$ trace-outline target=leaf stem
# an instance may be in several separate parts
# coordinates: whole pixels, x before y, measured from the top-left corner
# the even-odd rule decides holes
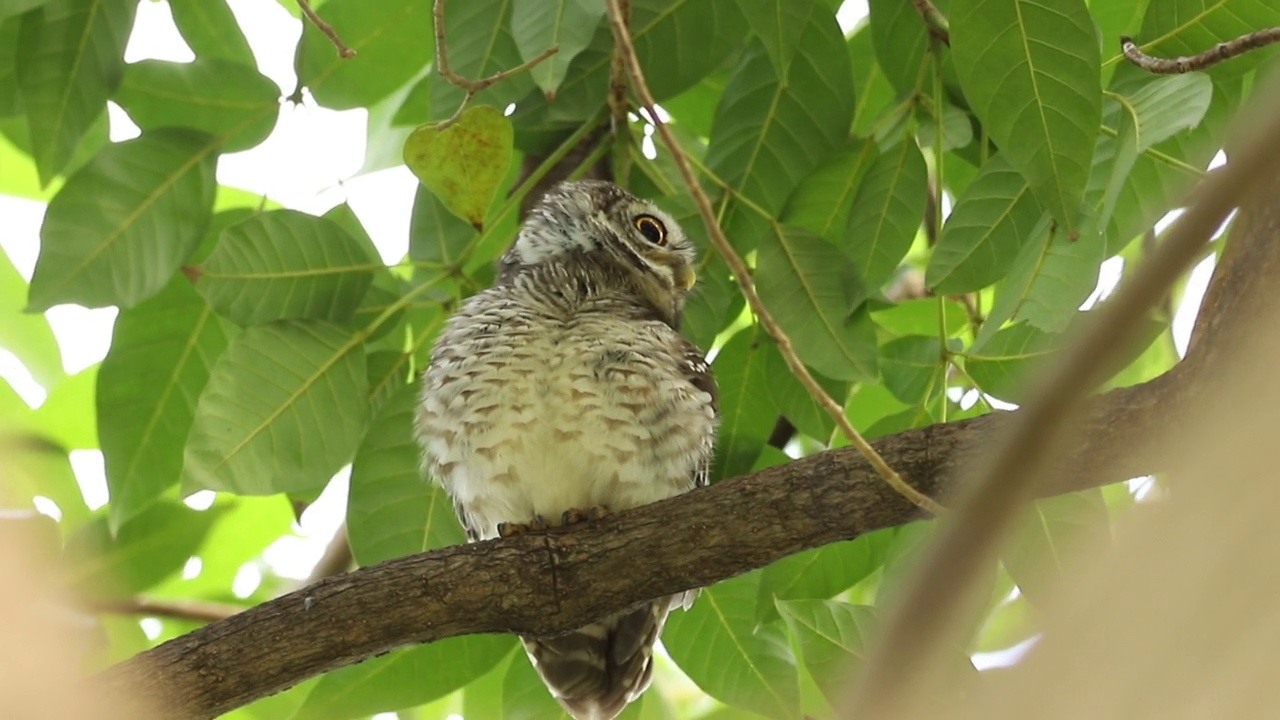
[[[747,266],[730,244],[717,223],[710,200],[699,184],[687,157],[674,135],[655,110],[656,103],[649,89],[629,34],[619,0],[607,0],[609,20],[616,46],[626,63],[633,89],[671,154],[699,210],[712,243],[726,262],[757,319],[774,339],[789,368],[814,399],[835,421],[858,452],[894,490],[918,506],[937,515],[943,510],[938,503],[906,483],[856,430],[840,406],[825,391],[799,359],[789,338],[769,312],[756,292]]]
[[[465,91],[465,96],[453,116],[436,124],[437,129],[444,129],[457,121],[476,94],[509,77],[529,70],[558,52],[559,46],[550,47],[537,56],[517,66],[477,80],[467,79],[457,74],[449,64],[444,15],[446,0],[435,0],[433,7],[434,27],[437,56],[437,72],[452,84]]]

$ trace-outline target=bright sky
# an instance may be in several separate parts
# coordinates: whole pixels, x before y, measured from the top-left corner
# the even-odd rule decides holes
[[[339,112],[321,108],[309,101],[300,106],[285,104],[274,132],[263,144],[245,152],[221,156],[216,179],[222,184],[264,195],[288,207],[318,215],[344,200],[350,204],[370,234],[385,261],[395,263],[407,252],[410,212],[417,181],[403,166],[356,177],[364,160],[367,111],[360,109]],[[297,85],[292,56],[302,25],[276,2],[257,0],[228,0],[258,60],[259,70],[278,84],[284,96]],[[284,538],[268,551],[267,561],[277,572],[290,577],[306,577],[345,513],[347,471],[343,471],[307,513],[297,536]],[[63,305],[50,309],[47,314],[62,350],[65,369],[72,374],[101,361],[108,348],[116,310]],[[140,2],[135,27],[124,57],[129,63],[151,58],[189,63],[194,57],[174,26],[167,2]],[[30,279],[38,250],[38,233],[45,206],[41,203],[0,195],[0,216],[5,220],[0,245],[25,277]],[[105,505],[107,494],[100,451],[74,451],[71,460],[91,507]],[[1175,340],[1182,352],[1212,266],[1211,259],[1196,268],[1174,323]],[[0,348],[0,373],[33,407],[43,402],[46,394],[15,357]],[[138,130],[118,106],[110,105],[110,137],[115,142],[137,136]],[[1084,304],[1088,308],[1111,292],[1124,264],[1113,258],[1102,269],[1098,291]],[[846,32],[867,14],[865,0],[850,0],[842,6],[838,18]],[[237,581],[237,592],[245,596],[256,587],[259,568],[248,566]],[[208,506],[210,495],[193,497],[192,506]]]

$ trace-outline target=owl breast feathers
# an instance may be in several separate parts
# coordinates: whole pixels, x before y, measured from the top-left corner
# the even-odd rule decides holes
[[[496,285],[467,299],[452,318],[436,344],[424,381],[415,425],[427,472],[449,493],[470,540],[497,538],[501,526],[584,514],[593,508],[626,509],[682,493],[706,483],[718,416],[715,382],[701,352],[678,333],[679,319],[694,279],[695,250],[670,215],[608,182],[567,182],[552,189],[530,213],[513,246],[504,256]],[[553,695],[577,720],[613,718],[648,686],[652,672],[652,649],[671,607],[693,599],[683,594],[657,601],[554,638],[523,638],[529,656]]]

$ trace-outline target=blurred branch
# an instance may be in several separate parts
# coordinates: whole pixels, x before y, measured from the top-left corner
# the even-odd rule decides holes
[[[436,124],[437,129],[443,129],[456,122],[476,94],[507,78],[530,69],[558,52],[558,46],[552,46],[539,55],[522,64],[478,80],[467,79],[457,74],[452,68],[449,62],[444,19],[446,0],[435,0],[433,7],[434,27],[437,57],[437,72],[452,84],[465,91],[466,95],[453,116]]]
[[[211,718],[324,672],[361,661],[399,647],[473,633],[556,634],[653,598],[712,583],[758,568],[790,554],[927,517],[926,513],[885,484],[875,469],[854,449],[841,447],[573,528],[453,547],[399,559],[324,580],[158,646],[109,670],[97,679],[119,692],[160,703],[167,718]],[[1160,417],[1176,412],[1176,371],[1145,385],[1114,391],[1095,400],[1081,441],[1047,494],[1111,483],[1158,469],[1158,460],[1134,455],[1147,428]],[[953,480],[982,456],[1017,413],[992,415],[914,430],[875,441],[877,450],[912,476],[927,493],[946,496],[956,492]]]
[[[840,405],[829,396],[799,359],[789,338],[762,302],[754,287],[750,271],[720,229],[709,199],[696,179],[687,156],[674,135],[655,110],[656,102],[649,89],[629,35],[619,0],[608,0],[608,15],[616,46],[626,62],[633,89],[672,156],[698,208],[711,241],[730,269],[753,314],[775,341],[790,370],[819,405],[833,418],[853,447],[867,459],[888,485],[916,505],[938,515],[943,509],[937,502],[910,485],[894,470],[856,430]]]
[[[352,570],[354,560],[348,537],[347,525],[344,521],[337,529],[326,548],[324,553],[304,582],[304,586],[312,584],[326,578],[332,577]]]
[[[224,620],[246,609],[242,606],[201,600],[150,598],[138,596],[127,598],[94,602],[88,609],[93,612],[126,615],[133,615],[187,620],[206,623],[212,623]]]
[[[1125,57],[1136,66],[1151,73],[1164,75],[1181,74],[1202,70],[1250,51],[1280,42],[1280,27],[1273,27],[1246,34],[1232,40],[1220,43],[1209,50],[1193,56],[1170,59],[1157,58],[1147,54],[1128,36],[1121,36],[1121,48]]]
[[[1206,242],[1239,202],[1280,172],[1280,85],[1280,79],[1258,90],[1232,128],[1239,141],[1229,163],[1202,184],[1196,200],[1174,224],[1164,241],[1084,324],[1081,332],[1040,378],[1007,435],[967,485],[971,489],[959,510],[949,519],[908,582],[860,676],[854,715],[870,717],[893,716],[918,698],[921,668],[935,667],[934,660],[952,647],[953,635],[963,624],[964,603],[960,602],[996,554],[1018,511],[1039,493],[1039,485],[1049,477],[1079,409],[1093,389],[1115,368],[1115,360],[1126,352],[1134,328],[1201,254]],[[1234,324],[1238,318],[1223,316],[1222,300],[1204,311]],[[1261,274],[1264,266],[1254,265],[1248,271]],[[1265,276],[1272,285],[1277,274]],[[1274,233],[1265,242],[1275,245]]]
[[[311,6],[310,0],[296,0],[301,11],[308,20],[329,39],[336,48],[339,56],[344,59],[350,59],[355,57],[357,53],[346,45],[333,27],[321,18],[317,14]]]
[[[629,86],[628,77],[628,67],[624,48],[616,42],[611,64],[608,103],[611,111],[613,126],[616,132],[621,128],[625,127],[627,120],[628,103],[627,94]],[[630,37],[630,0],[618,0],[618,14],[626,34]]]

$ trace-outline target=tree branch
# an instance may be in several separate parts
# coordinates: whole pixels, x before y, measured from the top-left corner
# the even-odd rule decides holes
[[[1187,73],[1206,69],[1214,65],[1245,53],[1280,41],[1280,26],[1252,32],[1229,41],[1223,42],[1204,52],[1193,56],[1170,59],[1157,58],[1147,54],[1128,36],[1121,36],[1121,49],[1125,57],[1136,66],[1154,74],[1170,75]]]
[[[101,679],[116,691],[156,702],[170,718],[212,718],[318,674],[407,645],[474,633],[556,634],[653,598],[712,583],[758,568],[790,554],[926,517],[924,512],[892,490],[853,448],[844,448],[814,455],[665,501],[545,536],[535,534],[455,547],[404,558],[321,581],[154,648],[107,671]],[[1153,460],[1132,455],[1147,423],[1174,410],[1176,371],[1145,385],[1115,391],[1099,399],[1090,416],[1088,431],[1052,493],[1103,484],[1154,471]],[[946,496],[955,492],[951,479],[989,447],[1010,416],[998,414],[910,431],[876,441],[877,449],[931,494]]]

